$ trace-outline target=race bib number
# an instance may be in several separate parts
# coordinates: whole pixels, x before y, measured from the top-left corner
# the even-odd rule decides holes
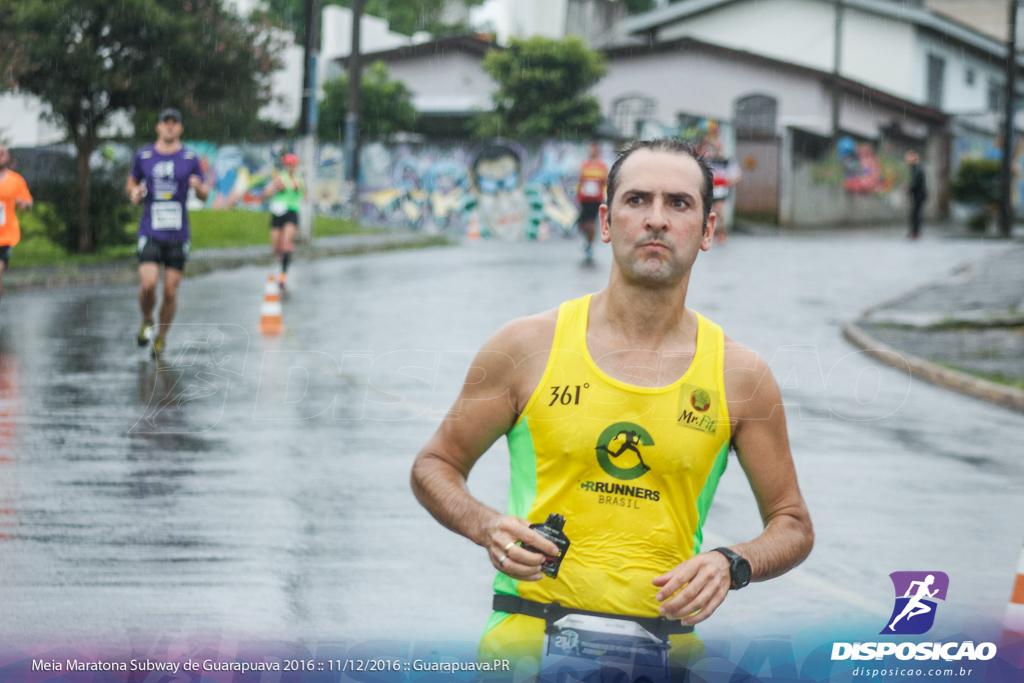
[[[598,198],[602,195],[600,184],[596,181],[592,180],[587,180],[582,183],[580,196]]]
[[[151,225],[154,230],[180,230],[182,227],[182,207],[180,203],[176,202],[155,202],[151,208]]]
[[[269,207],[271,212],[274,216],[283,216],[288,210],[287,206],[284,202],[278,201],[271,202]]]
[[[6,226],[6,204],[0,202],[0,226]]]

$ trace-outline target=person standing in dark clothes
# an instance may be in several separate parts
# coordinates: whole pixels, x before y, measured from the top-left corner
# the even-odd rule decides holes
[[[911,201],[910,224],[910,239],[915,240],[919,237],[921,222],[921,214],[924,203],[927,197],[927,191],[925,175],[921,167],[919,155],[914,151],[907,151],[905,159],[910,168],[910,180],[907,190]]]

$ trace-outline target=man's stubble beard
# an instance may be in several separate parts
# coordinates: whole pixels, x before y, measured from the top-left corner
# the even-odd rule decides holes
[[[625,268],[620,262],[620,269],[627,280],[643,285],[658,287],[665,285],[674,285],[686,277],[691,267],[678,261],[678,254],[676,242],[667,236],[656,236],[654,232],[646,231],[635,240],[625,258]],[[640,258],[638,249],[641,245],[653,241],[659,242],[667,248],[669,258]],[[613,217],[609,208],[608,218],[609,230],[613,230]]]

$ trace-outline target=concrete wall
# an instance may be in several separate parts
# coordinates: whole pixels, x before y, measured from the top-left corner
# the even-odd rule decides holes
[[[898,191],[873,193],[853,193],[846,191],[842,185],[817,182],[813,177],[813,165],[804,163],[797,166],[792,173],[790,190],[792,199],[790,219],[784,223],[796,227],[823,227],[853,225],[890,224],[906,221],[909,208],[905,195]]]
[[[844,12],[844,23],[841,65],[841,72],[844,76],[907,99],[923,102],[923,97],[915,97],[921,79],[916,67],[919,60],[915,28],[909,24],[854,10],[848,10]],[[831,72],[832,64],[831,58],[823,68]]]

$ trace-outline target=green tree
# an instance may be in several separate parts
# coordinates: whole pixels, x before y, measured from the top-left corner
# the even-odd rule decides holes
[[[360,124],[360,137],[364,139],[380,138],[401,131],[412,131],[416,121],[416,112],[411,102],[412,95],[403,82],[391,79],[384,63],[378,60],[364,70],[361,77]],[[339,78],[324,83],[324,98],[320,101],[318,131],[320,138],[325,141],[344,140],[347,106],[348,76],[344,75]]]
[[[90,156],[102,140],[104,128],[116,114],[151,113],[171,104],[182,110],[190,129],[204,126],[230,134],[241,133],[256,120],[256,111],[270,99],[270,74],[280,66],[278,42],[271,27],[259,14],[246,21],[224,7],[222,0],[0,0],[0,42],[19,59],[1,74],[0,90],[14,88],[37,96],[50,106],[52,118],[64,127],[77,152],[76,200],[79,208],[76,228],[79,251],[92,251],[95,233],[90,223]]]
[[[646,12],[653,8],[654,5],[653,0],[622,0],[623,4],[626,6],[627,10],[630,14],[636,14]]]
[[[457,32],[467,32],[471,30],[469,26],[461,23],[450,23],[445,21],[444,10],[448,0],[366,0],[364,7],[365,14],[382,18],[388,21],[390,30],[408,35],[421,31],[427,31],[436,35],[450,35]],[[268,13],[291,29],[297,37],[302,37],[304,30],[304,5],[306,0],[267,0]],[[334,4],[345,7],[351,7],[351,0],[325,0],[320,5]],[[462,0],[464,5],[471,6],[481,4],[484,0]]]
[[[553,137],[578,138],[590,136],[601,119],[600,107],[596,98],[587,94],[588,90],[605,75],[606,67],[603,55],[587,48],[581,39],[574,37],[560,40],[536,37],[526,40],[512,40],[507,49],[491,51],[483,60],[483,69],[498,83],[498,90],[493,97],[495,110],[478,115],[475,132],[482,137],[506,136],[521,139],[539,139]]]

